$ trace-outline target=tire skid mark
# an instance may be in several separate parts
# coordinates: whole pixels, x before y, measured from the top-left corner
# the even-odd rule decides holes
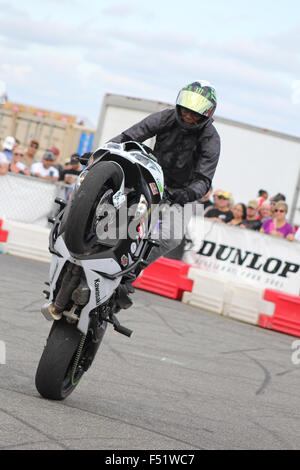
[[[11,418],[13,418],[20,423],[27,427],[28,427],[38,433],[47,438],[47,440],[54,443],[60,447],[62,449],[66,450],[70,449],[52,436],[46,433],[35,426],[29,423],[21,418],[17,416],[13,413],[6,410],[0,407],[0,412],[1,412]]]

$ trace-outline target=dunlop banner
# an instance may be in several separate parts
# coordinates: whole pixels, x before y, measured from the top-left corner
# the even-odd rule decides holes
[[[182,260],[188,264],[197,266],[204,270],[215,273],[219,277],[233,281],[244,281],[256,286],[273,289],[296,295],[300,295],[300,242],[292,242],[248,229],[242,229],[238,227],[229,227],[222,223],[204,220],[204,235],[198,233],[195,229],[195,219],[191,219],[186,236],[187,240]]]

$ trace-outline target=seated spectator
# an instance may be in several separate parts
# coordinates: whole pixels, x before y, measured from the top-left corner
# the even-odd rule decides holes
[[[209,207],[213,206],[213,203],[209,198],[212,193],[212,187],[210,187],[209,191],[201,198],[200,203],[203,204],[204,208],[204,210],[208,208]]]
[[[266,220],[271,217],[271,205],[269,201],[268,201],[263,202],[263,203],[258,211],[258,221],[259,219],[262,223]]]
[[[245,228],[253,230],[259,230],[262,224],[260,220],[258,220],[257,212],[258,210],[259,205],[257,201],[256,200],[252,200],[248,202],[248,203],[246,211],[246,217],[239,226],[241,228]]]
[[[13,154],[12,152],[15,144],[15,138],[11,136],[9,136],[5,138],[3,145],[3,150],[1,153],[3,156],[4,154],[9,164],[12,160]]]
[[[281,193],[277,193],[276,195],[271,198],[270,197],[271,211],[271,217],[274,217],[275,214],[274,214],[276,202],[280,201],[284,201],[286,200],[285,196]]]
[[[215,221],[228,223],[229,221],[233,219],[233,214],[231,210],[229,208],[229,202],[231,198],[231,197],[230,193],[226,192],[219,192],[216,198],[216,202],[214,206],[210,208],[207,209],[204,214],[204,217],[210,218],[210,219]]]
[[[260,230],[263,233],[265,233],[282,238],[285,238],[290,241],[294,241],[294,230],[291,224],[286,221],[286,216],[288,209],[288,205],[283,201],[281,200],[276,203],[274,211],[274,218],[270,218],[265,221],[262,226]]]
[[[14,147],[13,153],[13,157],[12,161],[9,166],[9,171],[13,172],[14,173],[30,176],[30,171],[28,167],[23,163],[25,152],[24,148],[23,147],[19,145],[20,146]]]
[[[246,218],[246,208],[245,204],[241,203],[239,203],[235,205],[232,212],[233,212],[233,219],[228,222],[227,225],[230,226],[239,226]]]
[[[36,154],[39,148],[39,142],[36,140],[31,140],[25,153],[24,160],[24,164],[28,166],[29,168],[36,160]]]
[[[9,168],[9,162],[5,154],[4,153],[0,153],[0,175],[4,175],[8,172]]]
[[[55,162],[55,158],[52,152],[46,151],[41,162],[36,162],[32,164],[31,169],[31,174],[36,177],[54,182],[58,181],[59,175],[58,171],[53,165],[54,160]]]

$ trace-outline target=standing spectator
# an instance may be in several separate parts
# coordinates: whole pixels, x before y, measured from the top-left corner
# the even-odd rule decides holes
[[[246,208],[245,204],[241,203],[239,203],[235,205],[232,212],[233,212],[233,219],[228,222],[227,225],[232,226],[240,226],[242,223],[246,218]]]
[[[0,175],[5,175],[8,171],[9,167],[9,163],[7,158],[5,154],[4,153],[0,153]]]
[[[36,140],[31,140],[29,144],[26,152],[24,158],[24,163],[29,167],[31,167],[32,164],[35,163],[36,154],[39,148],[39,142]]]
[[[30,172],[29,168],[25,165],[23,161],[24,159],[25,151],[23,147],[19,145],[13,149],[13,157],[12,161],[9,166],[9,171],[16,173],[25,175],[30,176]]]
[[[65,164],[65,167],[62,174],[62,178],[61,178],[65,183],[70,184],[74,183],[76,180],[78,175],[82,172],[82,168],[78,158],[80,158],[79,154],[76,153],[71,155],[71,160]]]
[[[78,176],[82,171],[82,169],[81,165],[79,161],[79,154],[73,154],[70,161],[66,163],[66,167],[62,175],[62,179],[64,183],[70,185],[66,190],[65,199],[69,199],[72,192]]]
[[[273,218],[275,214],[275,206],[278,201],[284,201],[286,200],[285,196],[281,193],[277,193],[276,195],[271,198],[270,197],[271,211],[271,217]]]
[[[60,152],[58,148],[57,147],[53,147],[48,150],[53,153],[55,160],[54,159],[54,164],[53,166],[58,170],[59,174],[59,180],[63,179],[62,178],[62,175],[64,170],[63,166],[59,163],[58,162],[58,158],[60,154]]]
[[[290,241],[294,241],[294,230],[291,224],[288,223],[286,219],[288,208],[287,204],[281,200],[276,203],[274,211],[274,219],[271,218],[265,221],[260,231],[264,233],[270,234],[281,238],[285,238]]]
[[[36,177],[54,182],[58,181],[59,175],[58,171],[53,165],[54,160],[55,162],[55,158],[52,152],[46,151],[41,162],[36,162],[32,164],[31,169],[31,174]]]
[[[3,156],[4,154],[9,164],[12,160],[13,154],[12,152],[15,144],[15,138],[11,136],[7,136],[4,141],[3,146],[3,150],[1,153]]]
[[[263,202],[263,203],[258,211],[258,221],[259,219],[262,223],[266,220],[271,217],[271,206],[270,202],[267,201]]]
[[[216,207],[217,199],[219,194],[225,192],[225,191],[221,189],[218,189],[214,191],[213,194],[213,202]]]
[[[216,201],[215,207],[209,208],[208,208],[207,212],[206,210],[204,216],[211,219],[219,222],[223,222],[227,223],[231,220],[233,219],[233,214],[231,210],[229,208],[229,202],[231,197],[230,193],[225,191],[226,192],[219,192],[217,196]]]
[[[262,205],[268,198],[268,192],[266,190],[262,189],[258,191],[258,196],[257,201],[259,205],[258,211],[260,209]]]
[[[257,212],[259,205],[257,201],[256,200],[252,200],[248,202],[246,212],[246,218],[242,223],[239,228],[245,228],[253,230],[259,230],[262,224],[260,220],[258,220]]]

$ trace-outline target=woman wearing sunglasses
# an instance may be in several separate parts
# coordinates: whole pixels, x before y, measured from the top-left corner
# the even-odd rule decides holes
[[[288,207],[286,203],[282,201],[278,201],[275,206],[273,218],[268,219],[264,222],[260,231],[264,233],[270,234],[281,238],[285,238],[290,241],[294,241],[294,230],[291,224],[287,223],[286,216],[288,209]]]
[[[12,161],[9,167],[9,171],[16,173],[30,176],[30,172],[29,168],[25,165],[24,161],[24,157],[25,153],[24,149],[22,146],[18,146],[14,148]]]

